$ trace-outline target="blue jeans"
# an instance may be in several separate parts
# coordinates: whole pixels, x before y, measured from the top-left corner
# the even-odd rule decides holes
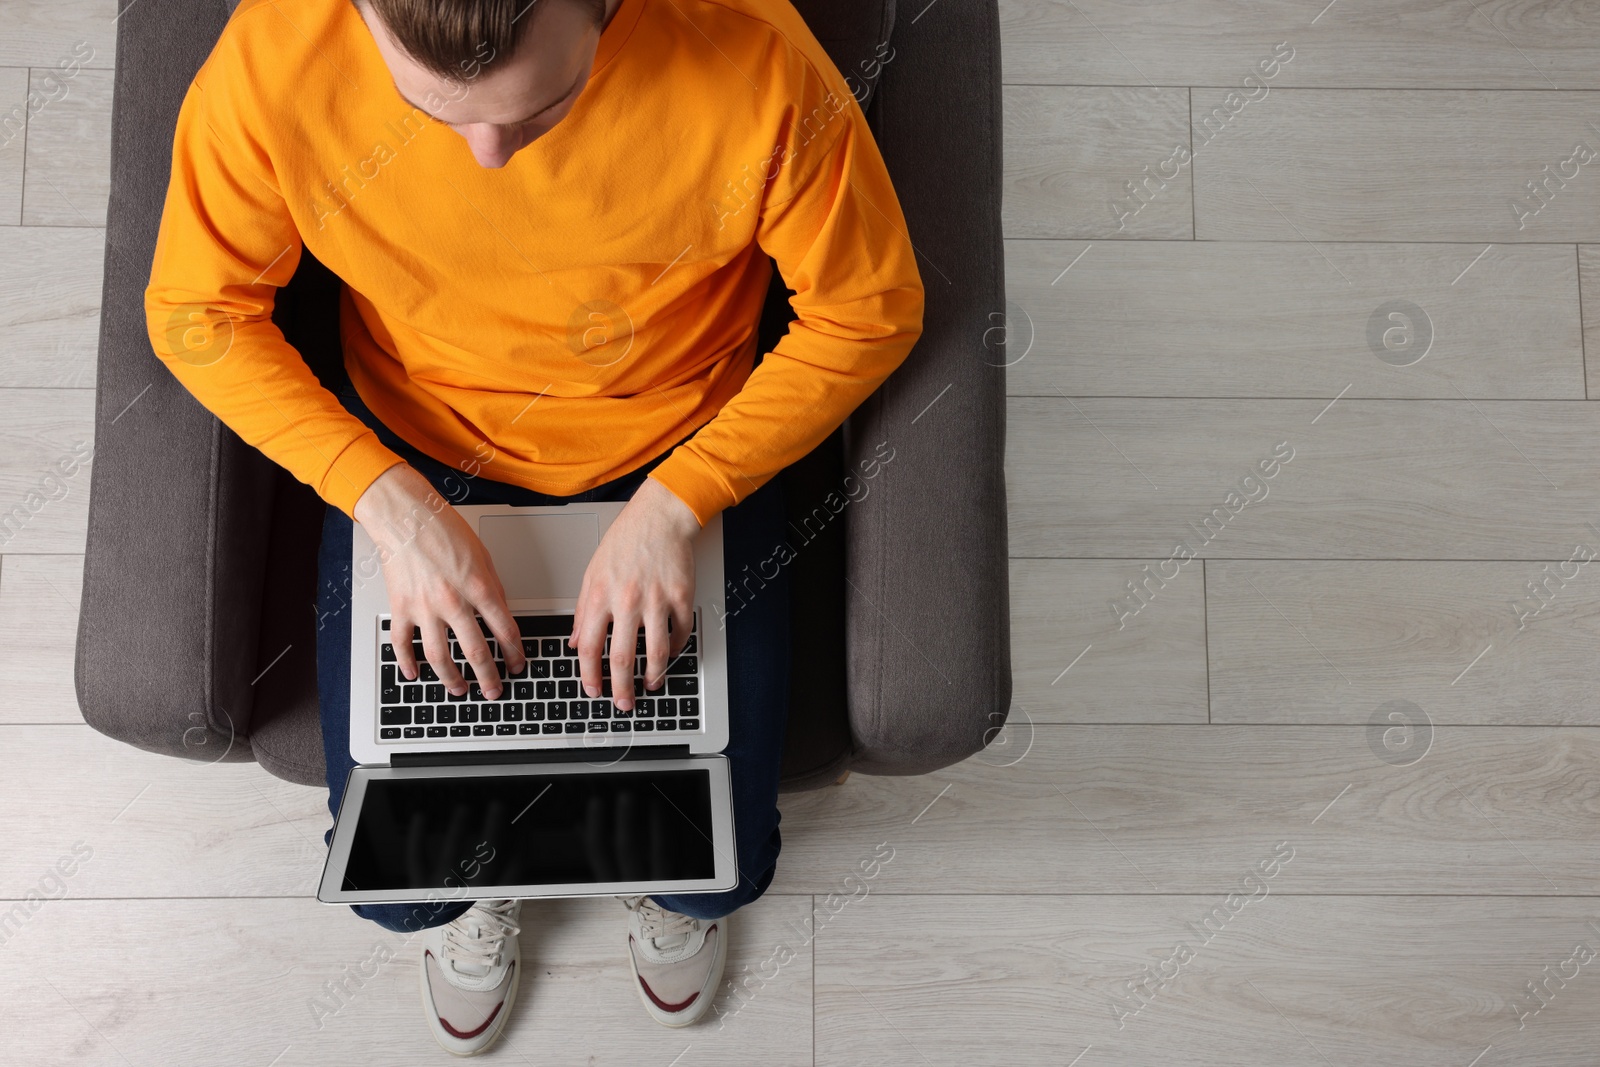
[[[729,760],[739,883],[728,892],[657,896],[652,899],[669,910],[704,919],[723,917],[759,897],[772,882],[781,845],[777,792],[788,709],[790,643],[787,571],[781,568],[778,576],[725,620],[731,721],[729,742],[724,751]],[[352,523],[337,507],[327,507],[319,552],[317,661],[319,698],[331,813],[337,813],[353,762],[348,745],[350,638],[349,601]],[[571,497],[556,497],[462,473],[418,451],[382,424],[347,383],[338,395],[342,404],[375,431],[382,442],[422,473],[453,504],[551,505],[628,500],[665,453],[636,471]],[[781,475],[723,514],[725,576],[739,574],[747,564],[754,570],[786,536]],[[351,906],[359,915],[395,932],[412,932],[450,922],[472,907],[472,901],[449,900],[430,903]]]

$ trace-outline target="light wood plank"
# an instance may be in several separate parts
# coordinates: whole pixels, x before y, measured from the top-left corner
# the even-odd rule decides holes
[[[1564,898],[1522,901],[1424,897],[1374,899],[1280,897],[1274,890],[1295,880],[1299,857],[1243,893],[1260,897],[1206,932],[1194,932],[1223,897],[1044,897],[878,898],[861,902],[835,919],[816,939],[816,1063],[825,1066],[891,1063],[949,1065],[1040,1063],[1094,1065],[1222,1067],[1376,1063],[1440,1067],[1536,1064],[1542,1067],[1585,1067],[1593,1063],[1593,1020],[1600,1007],[1595,900]],[[1544,979],[1547,965],[1569,980],[1550,979],[1547,1007],[1528,1017],[1527,983]],[[1140,1004],[1126,989],[1148,967],[1155,976],[1137,1014],[1115,1015]],[[1235,882],[1271,852],[1272,842],[1263,841]],[[1580,942],[1588,965],[1567,962]]]
[[[0,329],[6,341],[0,349],[0,386],[89,388],[94,386],[104,254],[104,231],[96,228],[42,227],[0,227]]]
[[[110,69],[114,64],[115,55],[117,0],[6,0],[1,16],[6,24],[6,33],[0,40],[0,65],[54,68],[63,60],[80,59],[87,66]]]
[[[25,67],[0,67],[0,226],[14,226],[20,223],[21,217],[27,113],[28,73]]]
[[[1600,11],[1580,0],[1563,0],[1530,7],[1515,0],[1409,0],[1402,4],[1285,4],[1269,0],[1170,0],[1156,6],[1110,0],[1000,0],[1004,76],[1010,82],[1059,84],[1240,86],[1280,40],[1290,42],[1295,55],[1267,84],[1322,87],[1600,89]]]
[[[1151,182],[1148,204],[1120,221],[1112,205],[1128,198],[1124,183],[1144,180],[1147,165],[1153,174],[1179,145],[1188,145],[1188,98],[1183,89],[1074,88],[1011,86],[1004,90],[1004,183],[1002,226],[1008,237],[1093,238],[1123,237],[1188,239],[1193,235],[1189,169],[1169,165],[1164,189]]]
[[[1600,399],[1600,273],[1600,248],[1589,245],[1578,245],[1580,294],[1587,294],[1587,302],[1580,295],[1580,303],[1583,304],[1583,335],[1585,352],[1589,346],[1596,347],[1597,354],[1596,369],[1590,373],[1585,360],[1586,378],[1586,394]]]
[[[66,899],[47,903],[0,956],[0,980],[8,991],[8,1056],[37,1067],[94,1064],[249,1064],[278,1067],[347,1067],[352,1064],[435,1066],[449,1060],[428,1031],[418,995],[417,955],[421,938],[391,933],[340,908],[300,899],[97,902]],[[730,925],[728,976],[759,970],[780,942],[800,953],[739,1011],[675,1034],[648,1018],[630,981],[624,907],[613,898],[529,903],[522,910],[523,979],[506,1032],[490,1055],[502,1063],[666,1066],[691,1047],[680,1063],[811,1067],[811,951],[791,934],[810,910],[810,898],[768,897],[739,912]],[[350,990],[335,1013],[313,1009],[329,982],[348,982]]]
[[[1600,152],[1600,133],[1593,124],[1592,94],[1582,92],[1492,91],[1345,91],[1281,89],[1239,114],[1227,128],[1208,141],[1201,125],[1218,100],[1197,90],[1194,99],[1195,136],[1194,187],[1196,237],[1207,240],[1547,242],[1600,239],[1600,156],[1564,165],[1578,145]],[[1525,184],[1546,178],[1545,166],[1556,176],[1541,200]]]
[[[1026,736],[1026,722],[1204,723],[1207,715],[1205,606],[1201,563],[1188,564],[1175,579],[1148,588],[1162,599],[1160,611],[1151,610],[1147,625],[1133,625],[1109,607],[1128,581],[1143,581],[1146,561],[1014,559],[1010,564],[1013,697],[1009,734],[1020,740]]]
[[[79,555],[0,556],[0,679],[0,723],[82,723],[74,689],[74,657],[83,560]]]
[[[83,69],[65,84],[65,93],[36,111],[29,122],[27,160],[22,219],[26,225],[104,226],[110,182],[110,142],[111,106],[114,71]],[[32,86],[57,93],[38,68],[30,71]]]
[[[1363,722],[1392,701],[1410,701],[1435,723],[1600,725],[1600,710],[1591,698],[1600,684],[1600,561],[1600,539],[1590,529],[1554,563],[1422,562],[1215,561],[1208,563],[1206,594],[1213,722]]]
[[[1330,397],[1351,386],[1345,396],[1526,399],[1584,399],[1584,347],[1579,315],[1577,260],[1570,245],[1333,244],[1319,252],[1303,242],[1006,242],[1007,300],[1022,310],[1007,337],[1008,391],[1016,395],[1115,395],[1193,397]],[[1385,309],[1399,294],[1422,310],[1391,321]],[[1369,339],[1369,322],[1379,322],[1376,348]]]
[[[1269,401],[1013,398],[1009,402],[1007,467],[1010,551],[1018,556],[1170,558],[1180,543],[1208,558],[1367,558],[1564,559],[1600,508],[1600,467],[1591,460],[1600,442],[1600,408],[1582,402],[1532,401],[1337,400]],[[1243,484],[1276,450],[1294,457],[1271,478]],[[1257,500],[1232,513],[1227,506],[1232,491],[1235,509],[1252,494]]]
[[[95,858],[73,881],[73,895],[88,897],[173,897],[313,894],[327,853],[322,837],[332,821],[326,805],[328,793],[275,779],[254,763],[204,763],[151,754],[113,740],[85,726],[0,726],[0,774],[12,796],[29,798],[26,804],[9,804],[0,815],[0,836],[8,845],[0,854],[0,899],[19,899],[61,852],[80,839],[95,850]]]
[[[784,852],[775,884],[787,892],[862,892],[844,879],[880,847],[894,850],[866,891],[888,893],[1219,893],[1236,888],[1240,872],[1274,842],[1289,838],[1302,850],[1283,889],[1297,893],[1542,895],[1600,893],[1600,858],[1592,846],[1594,813],[1587,787],[1600,756],[1600,732],[1584,728],[1458,726],[1434,732],[1429,752],[1407,767],[1388,762],[1394,747],[1375,750],[1364,726],[1089,726],[1040,724],[1007,749],[1008,766],[986,754],[920,778],[853,776],[840,788],[784,798]]]
[[[75,473],[63,478],[60,471],[72,468],[84,451],[75,447],[93,444],[93,392],[79,389],[0,389],[0,410],[6,413],[0,421],[0,550],[9,556],[20,553],[76,553],[84,550],[90,475],[87,465],[78,464]]]

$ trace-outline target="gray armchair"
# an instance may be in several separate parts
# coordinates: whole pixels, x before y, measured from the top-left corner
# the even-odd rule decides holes
[[[799,9],[863,101],[903,206],[927,292],[924,334],[904,365],[816,451],[782,475],[796,528],[883,441],[895,451],[866,496],[848,505],[793,562],[794,679],[783,776],[786,791],[825,785],[849,767],[872,774],[920,774],[978,751],[1005,721],[1011,698],[1004,456],[1004,372],[992,329],[1005,309],[1000,221],[1000,76],[996,0],[949,0],[897,17],[892,0],[799,0]],[[186,88],[217,39],[233,7],[224,0],[123,0],[117,45],[112,166],[98,371],[96,442],[76,667],[76,691],[87,722],[110,736],[144,749],[204,761],[256,760],[278,777],[315,786],[325,782],[316,688],[313,596],[323,503],[309,488],[247,446],[194,400],[155,358],[147,338],[142,303],[168,179],[173,129]],[[275,321],[325,383],[338,365],[337,279],[308,253],[278,302]],[[792,317],[777,278],[762,323],[765,352]]]

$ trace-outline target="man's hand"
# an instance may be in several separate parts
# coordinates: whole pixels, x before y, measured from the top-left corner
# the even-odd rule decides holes
[[[683,649],[692,627],[695,578],[693,543],[701,527],[692,510],[663,485],[647,477],[606,533],[585,572],[575,614],[572,642],[578,649],[583,688],[590,699],[601,696],[601,661],[608,623],[612,623],[611,677],[615,707],[626,712],[634,707],[633,683],[636,637],[642,624],[645,630],[646,664],[644,675],[647,690],[661,687],[668,663]],[[669,649],[668,617],[672,626]]]
[[[355,517],[378,546],[390,605],[392,640],[400,673],[410,682],[418,676],[411,634],[420,628],[426,658],[450,693],[461,696],[469,690],[451,655],[445,627],[451,626],[486,700],[498,700],[503,689],[499,674],[473,612],[481,614],[500,646],[508,671],[518,673],[525,661],[519,629],[511,613],[489,553],[464,519],[437,494],[424,476],[406,463],[387,469],[361,496],[354,507]]]

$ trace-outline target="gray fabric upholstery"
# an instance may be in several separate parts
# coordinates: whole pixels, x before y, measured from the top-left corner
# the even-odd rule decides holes
[[[929,296],[923,337],[903,367],[830,439],[784,475],[789,512],[797,527],[883,441],[896,451],[865,497],[851,504],[791,562],[796,665],[784,766],[785,790],[824,785],[849,766],[873,773],[915,774],[957,761],[981,747],[1004,720],[1010,697],[1004,482],[1004,371],[989,364],[983,334],[1004,306],[999,215],[999,68],[995,2],[938,5],[914,24],[894,18],[893,1],[801,0],[797,5],[842,71],[856,79],[902,202]],[[210,417],[155,359],[145,334],[142,302],[169,172],[172,130],[185,90],[235,6],[227,0],[123,0],[119,31],[92,489],[76,670],[77,693],[85,719],[102,732],[147,750],[200,760],[257,760],[276,776],[316,786],[324,781],[315,681],[313,592],[322,501]],[[275,320],[319,374],[337,359],[336,280],[309,255],[280,298]],[[791,316],[777,279],[761,329],[769,348]],[[896,51],[881,65],[879,47],[887,38]]]

